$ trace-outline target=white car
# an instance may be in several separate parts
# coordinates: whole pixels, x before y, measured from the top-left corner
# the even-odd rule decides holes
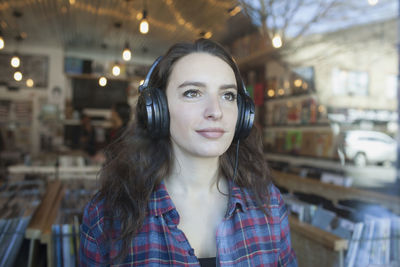
[[[393,164],[396,160],[397,143],[393,138],[386,134],[381,132],[374,131],[354,130],[344,132],[343,139],[342,149],[346,158],[354,162],[355,165],[360,166],[364,166],[368,164],[380,164],[378,163],[386,164],[388,163]]]

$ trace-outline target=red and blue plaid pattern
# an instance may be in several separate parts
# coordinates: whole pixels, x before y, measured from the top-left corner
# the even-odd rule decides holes
[[[172,201],[169,196],[162,182],[152,194],[148,207],[148,215],[145,220],[142,229],[132,241],[128,254],[122,262],[118,263],[110,262],[110,258],[115,257],[120,250],[121,243],[112,243],[108,237],[116,238],[120,230],[120,224],[115,224],[110,230],[104,212],[104,200],[94,198],[85,209],[81,229],[80,266],[200,266],[197,258],[183,232],[178,229],[179,216]],[[227,214],[218,227],[216,236],[217,244],[217,266],[297,266],[296,258],[291,246],[287,210],[279,191],[274,185],[270,184],[270,213],[266,216],[257,206],[249,191],[241,188],[231,183],[232,194],[229,203]]]

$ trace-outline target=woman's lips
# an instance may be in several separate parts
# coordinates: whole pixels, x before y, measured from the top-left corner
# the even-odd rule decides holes
[[[216,139],[222,136],[225,132],[223,129],[219,128],[207,128],[205,129],[197,130],[196,132],[202,136],[206,138],[212,139]]]

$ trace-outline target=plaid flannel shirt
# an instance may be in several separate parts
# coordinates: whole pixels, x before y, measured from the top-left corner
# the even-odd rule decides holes
[[[120,223],[113,224],[111,228],[107,225],[104,210],[104,200],[95,198],[86,206],[81,227],[80,256],[80,266],[200,266],[195,254],[184,234],[178,227],[179,215],[162,182],[152,194],[148,206],[148,213],[141,230],[132,241],[127,255],[122,262],[116,263],[110,262],[110,258],[116,257],[121,248],[121,242],[111,242],[109,238],[111,232],[111,238],[117,238],[120,231]],[[257,206],[248,189],[242,189],[230,182],[232,193],[229,200],[228,209],[224,219],[219,225],[216,233],[217,253],[216,266],[297,266],[297,260],[291,246],[287,210],[279,191],[274,185],[270,184],[270,213],[266,216]]]

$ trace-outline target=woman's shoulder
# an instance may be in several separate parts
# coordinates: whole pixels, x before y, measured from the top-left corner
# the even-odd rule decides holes
[[[104,198],[100,197],[100,193],[96,193],[86,205],[83,214],[82,222],[85,225],[90,229],[96,226],[100,226],[104,224],[105,212],[105,202]]]
[[[272,183],[274,182],[270,182],[267,186],[267,192],[268,192],[264,199],[268,200],[269,201],[264,203],[263,207],[265,208],[274,209],[279,209],[283,207],[284,205],[283,199],[279,189]],[[246,189],[243,190],[245,200],[247,203],[248,207],[252,208],[256,208],[259,207],[255,194],[252,190]]]
[[[269,190],[270,202],[271,205],[276,205],[281,206],[283,203],[283,199],[280,190],[271,182],[268,187]]]

